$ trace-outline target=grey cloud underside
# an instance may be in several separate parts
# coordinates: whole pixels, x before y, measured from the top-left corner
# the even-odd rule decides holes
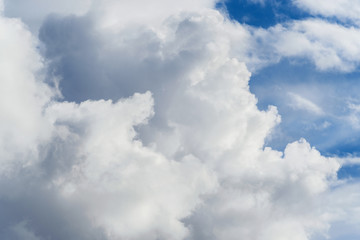
[[[45,45],[45,57],[50,60],[50,72],[60,76],[61,80],[60,87],[65,100],[78,102],[90,99],[117,99],[130,96],[136,92],[144,92],[148,90],[155,92],[154,96],[169,94],[177,90],[177,82],[195,67],[195,63],[204,61],[205,56],[201,49],[181,49],[177,52],[163,56],[164,50],[173,46],[165,46],[156,34],[149,29],[142,29],[141,25],[138,29],[132,29],[124,30],[116,36],[106,34],[102,35],[97,34],[91,21],[88,17],[70,17],[62,18],[53,16],[47,19],[40,30],[40,39]],[[202,33],[197,32],[190,29],[187,36],[181,36],[181,31],[186,31],[186,21],[175,33],[174,39],[181,38],[168,45],[184,44],[179,41],[186,41],[189,46],[191,41],[197,44]],[[116,37],[116,41],[112,44],[106,40]]]
[[[211,27],[201,23],[197,24],[185,20],[179,24],[175,23],[172,42],[163,42],[156,33],[139,25],[136,29],[126,29],[115,35],[111,33],[97,34],[93,21],[89,16],[79,17],[72,16],[64,18],[53,16],[47,19],[40,30],[39,37],[44,45],[44,54],[49,61],[49,69],[50,79],[53,74],[61,78],[60,84],[61,92],[65,100],[79,102],[89,99],[97,100],[102,99],[109,99],[116,100],[123,97],[128,97],[137,92],[151,91],[155,100],[155,115],[150,122],[151,127],[157,128],[161,131],[167,131],[166,113],[171,107],[172,99],[186,88],[183,81],[187,81],[191,72],[206,61],[209,53],[204,50],[206,43],[213,40],[206,40],[206,35],[213,35]],[[143,141],[147,142],[151,141],[148,136],[152,130],[142,126]],[[109,39],[117,39],[113,42]]]
[[[344,216],[336,214],[342,209],[343,201],[335,201],[330,197],[339,193],[332,188],[336,185],[346,193],[352,193],[352,188],[343,188],[336,178],[336,172],[340,166],[337,159],[323,157],[303,139],[288,145],[283,153],[264,147],[264,142],[280,119],[275,107],[269,107],[267,111],[261,111],[256,107],[257,100],[249,90],[250,73],[233,51],[232,44],[239,36],[249,36],[240,25],[230,22],[214,9],[200,12],[182,13],[170,17],[163,24],[148,26],[136,23],[128,27],[121,25],[99,25],[97,15],[59,17],[54,15],[47,18],[40,30],[41,49],[46,66],[36,50],[37,43],[21,23],[0,18],[0,28],[14,39],[7,41],[0,38],[0,50],[11,49],[13,58],[0,57],[0,64],[10,63],[6,71],[0,71],[0,83],[16,92],[16,98],[0,89],[0,102],[12,102],[13,111],[0,103],[0,119],[7,123],[7,128],[0,128],[0,141],[7,144],[0,147],[0,207],[3,213],[0,217],[0,236],[5,239],[105,239],[163,240],[242,239],[275,240],[282,239],[306,240],[326,233],[332,221],[344,221]],[[58,78],[63,99],[59,98],[56,87],[50,85],[53,77]],[[344,201],[355,209],[357,196]],[[21,84],[29,84],[27,90],[21,89]],[[48,73],[45,77],[41,75],[45,68]]]

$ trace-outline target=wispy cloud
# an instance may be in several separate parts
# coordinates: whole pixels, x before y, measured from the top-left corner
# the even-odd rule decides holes
[[[330,1],[322,0],[317,1],[305,0],[293,0],[294,4],[303,9],[315,15],[321,15],[327,17],[335,17],[343,21],[351,21],[358,25],[360,22],[360,16],[359,18],[360,10],[360,2],[356,0],[355,1],[349,0],[334,0]]]
[[[295,109],[302,110],[304,110],[310,113],[316,114],[317,115],[321,115],[325,114],[323,110],[317,105],[311,101],[299,95],[292,92],[288,92],[287,94],[289,95],[290,99],[289,106]]]

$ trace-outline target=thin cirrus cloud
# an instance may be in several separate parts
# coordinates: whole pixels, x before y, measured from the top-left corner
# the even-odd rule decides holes
[[[342,21],[349,21],[358,25],[359,25],[360,2],[357,0],[353,1],[349,0],[335,0],[329,1],[321,0],[316,2],[309,0],[293,0],[294,4],[303,9],[313,14],[317,15],[321,15],[325,17],[335,17]]]
[[[319,106],[307,99],[299,95],[292,92],[289,92],[288,94],[291,100],[290,106],[295,109],[304,110],[308,112],[312,113],[316,115],[323,115],[324,113],[324,112]]]
[[[231,21],[216,10],[209,8],[209,2],[205,1],[194,8],[189,5],[168,5],[158,11],[169,14],[165,20],[144,21],[140,16],[117,16],[110,8],[123,6],[116,1],[96,1],[88,13],[76,16],[50,16],[43,23],[37,40],[20,20],[0,16],[0,51],[0,65],[4,66],[0,72],[0,121],[1,160],[0,176],[1,238],[6,239],[145,239],[267,239],[320,239],[341,223],[350,226],[360,221],[355,217],[347,218],[351,210],[358,207],[356,184],[336,180],[342,161],[335,157],[324,157],[304,139],[289,143],[283,151],[277,151],[263,145],[281,119],[275,106],[270,106],[265,110],[258,110],[256,96],[249,91],[250,72],[242,61],[247,51],[235,47],[236,40],[241,40],[250,50],[249,33],[245,27]],[[145,10],[137,9],[146,19],[151,19],[151,14]],[[309,102],[298,97],[301,106],[309,109]],[[137,1],[131,5],[124,3],[124,9],[143,2]],[[154,6],[161,8],[163,1],[155,1]],[[53,83],[52,78],[60,79],[59,85]],[[336,236],[344,234],[337,228]],[[351,228],[352,233],[356,235],[356,228]],[[337,194],[346,196],[339,200]]]

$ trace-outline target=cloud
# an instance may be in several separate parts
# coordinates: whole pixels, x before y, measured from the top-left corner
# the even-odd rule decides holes
[[[359,36],[359,29],[357,25],[351,23],[359,21],[356,12],[359,10],[356,3],[349,1],[322,1],[316,2],[304,0],[293,0],[293,4],[310,11],[314,16],[293,20],[281,21],[275,25],[265,29],[263,28],[243,25],[247,36],[242,36],[236,39],[236,36],[229,37],[234,41],[232,54],[237,53],[236,57],[246,62],[250,70],[257,73],[263,67],[278,63],[282,58],[286,58],[297,61],[305,61],[309,60],[316,66],[317,70],[324,71],[331,71],[350,72],[358,68],[359,62],[359,46],[358,42]],[[333,21],[327,17],[334,17],[339,17],[340,21]],[[238,52],[237,47],[247,45]],[[285,6],[275,4],[275,9]],[[322,14],[326,17],[317,16]],[[253,1],[261,3],[263,1]],[[344,36],[340,38],[337,36]]]
[[[289,105],[295,109],[297,109],[304,110],[317,115],[321,115],[324,114],[323,110],[318,106],[314,103],[307,99],[297,94],[291,92],[287,92],[290,97],[292,101],[293,102]]]
[[[260,4],[262,5],[260,6],[264,6],[266,2],[266,0],[247,0],[253,3]]]
[[[199,196],[216,188],[216,182],[214,177],[195,157],[187,156],[180,163],[166,159],[163,155],[143,146],[140,141],[134,140],[135,134],[133,126],[146,123],[146,119],[152,114],[152,100],[149,92],[142,95],[136,94],[131,98],[112,104],[111,101],[84,102],[79,105],[71,103],[56,103],[47,109],[47,113],[51,118],[56,119],[58,130],[63,142],[72,141],[75,145],[80,133],[81,139],[75,149],[77,158],[69,170],[53,179],[52,184],[54,188],[58,189],[66,200],[81,203],[84,209],[97,225],[104,228],[109,238],[150,239],[162,238],[183,239],[187,232],[180,220],[189,215],[194,208],[200,201]],[[71,126],[73,131],[68,130],[67,126]]]
[[[88,11],[92,4],[92,0],[76,0],[72,1],[68,0],[54,2],[50,2],[45,0],[36,0],[32,1],[22,0],[3,0],[5,4],[5,16],[21,18],[30,28],[35,34],[41,25],[45,17],[50,14],[70,15],[72,14],[79,15],[83,15]],[[37,11],[28,11],[35,6],[36,6]]]
[[[11,231],[14,235],[9,238],[20,239],[38,240],[40,239],[33,234],[35,233],[33,233],[27,229],[26,224],[26,222],[20,222],[20,223],[16,225],[11,228]]]
[[[4,193],[0,201],[2,207],[8,208],[10,212],[3,212],[0,221],[3,229],[1,233],[2,238],[13,239],[43,238],[50,236],[55,239],[71,238],[82,239],[94,238],[101,239],[123,238],[148,239],[165,238],[182,239],[188,231],[179,220],[188,216],[200,201],[200,195],[214,190],[217,185],[215,175],[192,156],[184,156],[183,161],[179,162],[166,158],[160,153],[143,146],[139,140],[133,140],[137,136],[133,126],[144,124],[153,113],[153,101],[150,93],[136,94],[130,98],[113,103],[109,101],[84,102],[80,104],[55,101],[56,89],[50,89],[40,71],[44,66],[30,34],[18,20],[1,19],[0,25],[2,32],[7,33],[0,40],[3,52],[10,51],[0,61],[5,68],[1,71],[2,101],[0,118],[3,124],[0,133],[2,145],[1,154],[0,191]],[[57,223],[64,227],[55,230]],[[77,218],[78,224],[70,225]]]
[[[157,24],[161,23],[164,19],[173,14],[183,11],[199,11],[208,8],[212,8],[215,4],[216,0],[203,0],[193,1],[185,0],[180,2],[174,0],[168,1],[160,0],[152,1],[150,5],[147,1],[140,0],[120,2],[113,0],[75,0],[73,1],[67,0],[51,3],[45,0],[35,0],[30,2],[26,0],[3,0],[5,3],[5,15],[9,17],[14,17],[21,18],[30,28],[32,32],[37,33],[43,22],[46,17],[54,14],[64,16],[72,15],[81,16],[90,13],[97,19],[96,24],[103,27],[114,25],[118,27],[133,23],[148,23]],[[36,5],[37,11],[35,12],[27,10]],[[146,11],[142,10],[146,6]],[[120,19],[118,16],[122,16]]]
[[[194,239],[236,239],[240,238],[259,239],[286,239],[293,235],[300,239],[311,239],[312,233],[317,231],[326,232],[328,222],[324,218],[318,199],[328,186],[327,180],[338,167],[335,159],[326,159],[320,156],[319,152],[311,148],[306,141],[302,140],[288,145],[282,158],[281,153],[266,148],[257,159],[251,159],[248,166],[244,159],[240,166],[246,169],[239,169],[237,175],[223,180],[223,186],[220,193],[210,200],[208,205],[193,215],[191,220],[195,222]],[[278,231],[285,226],[288,231]]]
[[[178,1],[173,0],[169,1],[163,0],[158,0],[154,1],[149,5],[147,1],[143,0],[120,2],[113,0],[93,0],[92,14],[97,18],[97,24],[102,27],[122,27],[136,23],[141,24],[145,23],[158,25],[169,16],[184,11],[201,11],[214,6],[217,0],[200,0],[195,2],[190,0]],[[147,7],[147,11],[139,10],[145,6]]]
[[[11,165],[17,164],[24,165],[32,164],[38,153],[36,146],[50,138],[51,128],[42,116],[42,109],[50,100],[55,95],[48,85],[43,82],[38,80],[37,77],[44,66],[41,58],[35,50],[36,40],[24,29],[24,25],[19,21],[15,19],[8,19],[0,17],[0,28],[3,33],[0,39],[0,51],[3,53],[0,59],[0,64],[2,68],[0,72],[1,83],[0,96],[0,117],[2,123],[0,129],[0,154],[2,161],[0,172],[11,174],[12,169]]]
[[[258,49],[262,49],[261,45],[268,46],[270,54],[266,55],[270,60],[263,59],[270,63],[275,62],[284,57],[292,59],[308,59],[312,61],[318,70],[323,71],[335,70],[345,72],[350,72],[357,68],[359,61],[358,55],[359,49],[358,39],[360,35],[360,29],[352,27],[346,27],[342,25],[317,19],[307,19],[287,22],[283,24],[279,24],[266,30],[252,28],[253,36],[257,41],[252,41],[256,44],[261,43]],[[339,39],[338,36],[344,36]],[[257,55],[262,59],[261,55]]]
[[[359,129],[360,127],[360,120],[359,116],[360,110],[360,105],[353,103],[348,103],[347,110],[348,108],[348,112],[346,116],[345,115],[346,122],[350,123],[353,129]]]
[[[286,239],[295,236],[299,239],[309,239],[316,234],[326,234],[333,219],[326,216],[333,205],[326,204],[334,192],[332,188],[338,183],[336,173],[340,166],[338,159],[323,156],[304,139],[288,144],[283,153],[264,146],[265,140],[280,121],[276,107],[270,106],[264,111],[257,109],[257,99],[249,90],[250,71],[237,57],[244,50],[233,48],[235,40],[250,37],[243,27],[226,19],[217,10],[190,8],[190,12],[175,12],[159,25],[134,21],[128,27],[121,16],[115,16],[111,10],[123,6],[111,1],[105,1],[83,16],[49,16],[40,30],[44,59],[39,55],[36,41],[19,20],[0,18],[0,30],[6,34],[0,36],[0,50],[9,53],[0,56],[0,65],[5,66],[0,73],[0,121],[4,124],[0,131],[1,148],[0,193],[0,205],[4,210],[0,217],[0,236],[5,239],[143,239]],[[54,75],[59,78],[63,99],[58,94],[58,89],[50,84]],[[138,6],[140,1],[123,7]]]
[[[335,0],[329,1],[321,0],[316,2],[309,0],[293,0],[293,3],[297,6],[315,15],[321,15],[325,17],[335,17],[344,22],[349,21],[353,22],[358,25],[359,23],[359,18],[360,8],[359,1],[341,0]]]

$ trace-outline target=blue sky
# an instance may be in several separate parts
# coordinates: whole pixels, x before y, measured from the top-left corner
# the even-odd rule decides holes
[[[307,12],[301,10],[292,4],[292,0],[285,0],[281,1],[277,0],[260,1],[242,0],[229,0],[217,3],[217,8],[226,8],[227,11],[231,19],[233,19],[241,23],[248,24],[253,26],[266,28],[285,21],[293,19],[303,19],[310,16]]]
[[[325,155],[356,156],[360,155],[360,143],[359,130],[340,119],[348,113],[348,104],[359,102],[360,74],[358,68],[346,73],[332,69],[322,71],[318,69],[307,59],[285,58],[278,62],[265,67],[253,73],[250,83],[250,88],[259,100],[258,105],[260,109],[266,109],[268,105],[276,105],[282,118],[282,123],[276,130],[273,136],[268,140],[267,145],[277,149],[283,149],[289,141],[293,141],[303,137],[307,139]],[[218,9],[225,9],[232,20],[258,28],[268,28],[289,21],[306,19],[315,16],[299,8],[291,1],[278,1],[274,0],[266,1],[234,0],[230,0],[217,4]],[[326,114],[319,116],[297,109],[292,108],[289,104],[289,95],[285,92],[300,93],[315,101],[325,109]],[[347,167],[341,170],[340,178],[345,175],[355,177],[360,176],[358,168]],[[348,26],[349,22],[342,22],[334,18],[314,15],[318,18]]]

